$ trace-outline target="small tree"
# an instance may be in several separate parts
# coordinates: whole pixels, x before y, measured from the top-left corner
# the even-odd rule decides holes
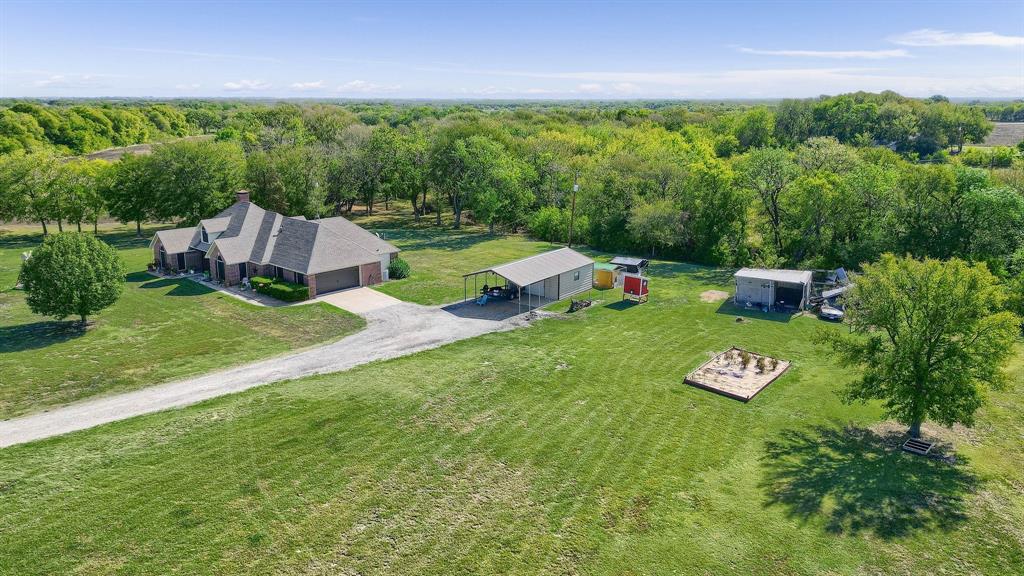
[[[765,373],[767,370],[767,365],[764,357],[759,355],[755,363],[757,370],[761,373]]]
[[[91,235],[67,232],[49,236],[22,266],[20,278],[26,292],[29,308],[35,313],[62,319],[76,314],[84,325],[88,316],[114,303],[121,294],[125,278],[125,268],[115,249]]]
[[[845,363],[862,368],[862,376],[849,384],[845,392],[845,401],[881,400],[887,415],[910,426],[909,435],[919,438],[922,421],[930,418],[946,426],[958,423],[971,426],[974,414],[983,402],[979,384],[1000,387],[1005,379],[1001,365],[1011,355],[1013,344],[1019,332],[1020,319],[1009,311],[999,311],[1005,299],[1003,288],[983,264],[971,265],[955,258],[947,262],[930,259],[922,261],[885,254],[878,263],[866,266],[847,296],[847,316],[852,335],[829,330],[823,334]]]
[[[751,355],[745,351],[740,351],[740,357],[743,368],[745,369],[749,366],[751,359]]]

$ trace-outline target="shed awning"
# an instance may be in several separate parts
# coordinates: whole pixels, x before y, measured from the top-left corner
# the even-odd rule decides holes
[[[563,248],[504,264],[479,270],[463,276],[466,277],[489,272],[496,274],[519,286],[527,286],[546,279],[584,266],[594,264],[593,260],[569,248]]]

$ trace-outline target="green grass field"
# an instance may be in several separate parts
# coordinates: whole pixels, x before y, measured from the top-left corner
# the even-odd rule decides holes
[[[30,313],[21,291],[14,290],[22,253],[38,245],[42,238],[36,231],[0,234],[0,375],[0,419],[101,394],[117,392],[226,367],[339,338],[364,326],[364,320],[326,304],[271,309],[253,306],[184,279],[156,279],[144,271],[151,258],[148,239],[135,239],[133,228],[113,227],[100,236],[119,249],[129,271],[124,293],[116,304],[96,316],[94,326],[83,332],[70,322],[60,322]]]
[[[1014,387],[992,394],[974,429],[927,430],[955,449],[957,464],[915,457],[896,450],[894,427],[881,422],[877,406],[845,406],[835,392],[850,376],[810,340],[817,329],[843,329],[808,317],[748,316],[743,323],[727,304],[701,302],[702,290],[728,288],[729,272],[678,264],[656,263],[650,304],[622,307],[615,292],[601,294],[606,301],[569,318],[542,320],[522,330],[492,334],[395,360],[364,365],[348,372],[288,382],[0,452],[0,573],[23,574],[896,574],[1020,574],[1024,568],[1023,350],[1013,360]],[[682,384],[683,376],[707,357],[732,345],[794,361],[790,371],[746,405]],[[431,234],[399,236],[393,237],[425,280],[433,262],[452,262],[461,278],[462,254],[478,262],[543,249],[519,239],[473,238],[447,252]],[[434,270],[436,285],[424,289],[396,283],[386,289],[420,301],[446,300],[453,286],[445,271]]]

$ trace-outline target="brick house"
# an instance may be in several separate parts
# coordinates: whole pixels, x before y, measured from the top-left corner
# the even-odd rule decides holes
[[[387,268],[399,251],[396,247],[342,217],[327,218],[313,221],[300,217],[289,217],[263,209],[249,201],[249,192],[240,191],[234,204],[212,218],[202,220],[196,227],[158,231],[154,236],[151,245],[156,265],[171,271],[209,271],[212,278],[228,285],[237,285],[243,278],[255,276],[274,277],[309,286],[310,297],[345,288],[377,284],[387,280]]]

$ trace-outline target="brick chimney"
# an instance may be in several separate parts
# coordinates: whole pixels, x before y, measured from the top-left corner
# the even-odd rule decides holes
[[[246,203],[250,202],[249,192],[246,190],[239,190],[236,194],[236,203]]]

